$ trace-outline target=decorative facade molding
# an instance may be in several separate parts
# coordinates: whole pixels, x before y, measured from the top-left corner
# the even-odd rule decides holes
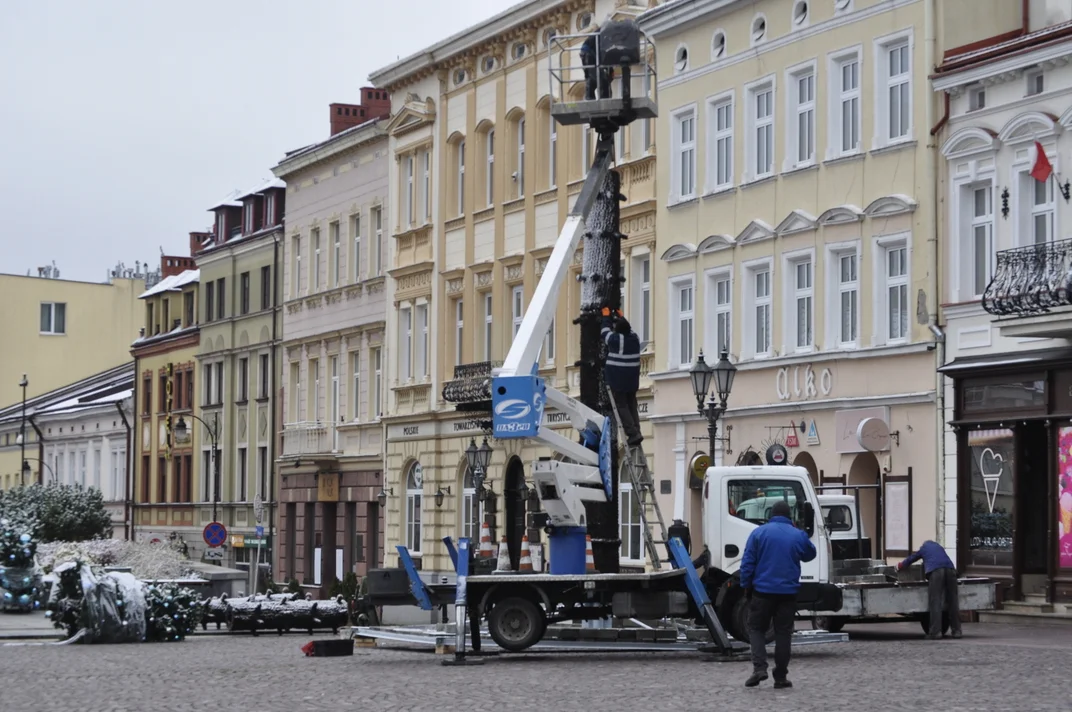
[[[917,202],[908,196],[896,194],[878,198],[866,207],[863,213],[869,217],[884,217],[913,212],[918,205]]]
[[[864,217],[863,212],[858,207],[847,204],[828,209],[818,216],[818,223],[823,226],[834,225],[848,224],[862,221]]]
[[[801,209],[794,209],[790,213],[775,229],[775,233],[780,236],[793,234],[810,231],[817,229],[818,223],[817,219]]]
[[[697,254],[697,250],[696,246],[689,243],[681,243],[673,245],[669,248],[661,255],[660,259],[667,262],[672,262],[695,258]]]
[[[754,219],[744,228],[736,238],[737,244],[745,244],[757,242],[773,238],[775,235],[774,229],[762,220]]]
[[[717,234],[709,236],[699,243],[696,251],[701,254],[706,254],[732,248],[736,246],[736,241],[732,236],[724,234]],[[667,259],[664,253],[663,260]]]

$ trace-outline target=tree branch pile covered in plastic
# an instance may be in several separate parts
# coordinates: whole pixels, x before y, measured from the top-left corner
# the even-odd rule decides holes
[[[32,534],[35,529],[35,524],[31,519],[23,518],[14,519],[2,518],[0,522],[0,610],[7,612],[26,612],[34,610],[39,607],[42,588],[40,576],[34,562],[37,544]]]

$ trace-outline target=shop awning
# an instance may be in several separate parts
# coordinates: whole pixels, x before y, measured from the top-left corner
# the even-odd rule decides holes
[[[1000,370],[1022,370],[1058,364],[1072,363],[1072,348],[1060,347],[1022,352],[1006,352],[989,354],[984,356],[964,357],[957,358],[936,370],[941,373],[955,377],[973,374],[981,371]]]

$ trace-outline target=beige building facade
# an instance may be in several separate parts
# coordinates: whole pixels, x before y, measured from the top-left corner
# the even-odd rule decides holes
[[[515,564],[523,535],[538,544],[541,531],[528,528],[530,462],[551,454],[521,441],[488,441],[493,450],[482,501],[466,463],[465,448],[483,443],[485,419],[460,412],[443,398],[443,389],[460,367],[488,368],[504,358],[591,161],[595,140],[577,127],[560,127],[550,120],[549,38],[579,33],[594,20],[637,16],[649,3],[573,1],[523,2],[482,24],[372,74],[372,82],[391,91],[389,232],[387,296],[386,445],[386,541],[406,545],[427,571],[452,572],[442,536],[479,538],[479,524],[488,514],[496,541],[506,536]],[[638,122],[622,131],[615,150],[626,202],[622,204],[623,261],[626,277],[625,311],[646,341],[641,395],[642,416],[651,406],[651,385],[645,374],[655,359],[653,298],[655,226],[654,122]],[[540,357],[539,373],[562,390],[578,395],[579,330],[571,321],[579,314],[579,252]],[[642,565],[637,526],[626,498],[624,563]],[[565,423],[562,413],[548,412],[547,424]],[[390,547],[385,555],[390,565],[398,559]]]
[[[707,451],[706,424],[697,414],[687,372],[701,350],[710,364],[725,350],[739,369],[713,458],[717,465],[764,460],[771,444],[786,447],[789,462],[807,467],[816,485],[861,485],[861,516],[877,558],[901,556],[928,538],[939,538],[936,501],[939,460],[936,413],[935,341],[929,326],[937,323],[936,182],[937,152],[930,132],[942,115],[927,78],[941,51],[989,36],[991,24],[1020,14],[1016,3],[847,0],[821,3],[786,0],[723,2],[672,2],[647,13],[641,23],[658,47],[660,117],[655,137],[660,146],[656,282],[663,291],[657,303],[655,342],[663,345],[655,369],[655,472],[674,474],[673,494],[663,508],[697,528],[703,492],[688,468],[697,452]],[[860,435],[874,428],[882,434],[877,440]]]
[[[390,356],[384,342],[388,193],[388,141],[384,126],[388,102],[384,90],[363,87],[358,105],[332,105],[332,135],[323,141],[288,154],[273,170],[286,184],[287,205],[283,267],[284,312],[280,365],[284,396],[282,407],[282,447],[278,457],[280,542],[276,549],[276,580],[296,580],[325,594],[334,582],[352,572],[359,576],[381,563],[384,544],[379,494],[383,488],[382,411],[385,400],[385,373]],[[336,120],[339,109],[355,119],[348,128]]]

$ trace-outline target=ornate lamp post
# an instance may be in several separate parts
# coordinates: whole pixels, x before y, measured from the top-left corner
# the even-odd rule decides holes
[[[213,425],[195,415],[190,414],[191,418],[203,424],[207,429],[211,441],[214,479],[213,486],[213,522],[217,522],[217,506],[220,496],[220,462],[218,448],[219,429],[218,416],[214,415]],[[175,427],[176,439],[180,442],[185,442],[189,437],[189,428],[181,415]]]
[[[478,498],[482,501],[487,498],[487,490],[483,487],[492,454],[492,450],[485,437],[481,446],[478,449],[473,438],[465,452],[468,466],[473,474],[474,487],[477,491]]]
[[[22,390],[22,397],[21,420],[20,431],[17,437],[18,444],[20,445],[20,473],[21,483],[24,487],[26,478],[30,470],[25,454],[26,440],[26,393],[29,381],[25,373],[22,378],[19,384]]]
[[[694,395],[697,401],[698,412],[705,417],[708,423],[709,454],[714,462],[715,445],[717,438],[717,422],[725,412],[737,370],[736,366],[729,361],[727,351],[722,350],[720,359],[713,369],[707,364],[701,351],[689,374]],[[712,392],[712,382],[715,388]]]

